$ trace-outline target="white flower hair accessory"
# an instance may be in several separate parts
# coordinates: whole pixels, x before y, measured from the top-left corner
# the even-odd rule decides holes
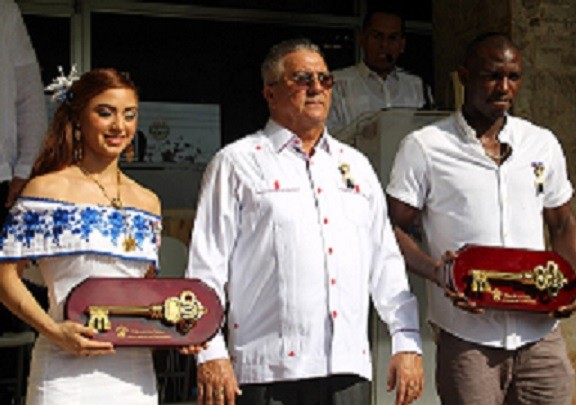
[[[62,102],[71,99],[72,95],[70,91],[69,92],[70,88],[75,81],[79,79],[76,69],[75,63],[70,69],[70,73],[65,77],[62,66],[57,66],[60,73],[58,77],[54,78],[52,84],[51,84],[45,88],[45,91],[52,92],[51,98],[52,102]]]

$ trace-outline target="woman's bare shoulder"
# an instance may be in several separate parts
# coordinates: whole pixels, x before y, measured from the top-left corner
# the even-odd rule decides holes
[[[30,179],[22,191],[22,195],[28,197],[43,198],[67,201],[73,181],[73,173],[67,168],[61,170],[49,173]]]
[[[156,215],[161,215],[161,203],[159,198],[156,193],[138,183],[134,180],[126,176],[126,186],[125,205],[129,206],[152,213]]]

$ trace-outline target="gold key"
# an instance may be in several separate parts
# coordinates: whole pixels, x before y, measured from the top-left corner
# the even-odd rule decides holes
[[[85,312],[89,315],[88,326],[93,328],[102,333],[111,329],[111,323],[109,317],[114,315],[133,316],[144,316],[153,319],[158,319],[170,325],[175,325],[178,332],[184,335],[188,333],[195,325],[198,320],[208,313],[208,309],[197,299],[195,294],[188,290],[183,290],[179,297],[169,297],[161,304],[155,304],[147,306],[88,306]]]
[[[510,272],[504,272],[481,270],[475,269],[470,271],[472,278],[471,288],[473,292],[490,292],[492,290],[489,280],[495,280],[517,282],[524,285],[531,285],[540,291],[545,291],[551,297],[556,297],[563,286],[567,285],[568,281],[564,275],[560,270],[557,263],[553,261],[548,261],[546,267],[540,265],[535,267],[532,271],[520,272],[516,273]]]

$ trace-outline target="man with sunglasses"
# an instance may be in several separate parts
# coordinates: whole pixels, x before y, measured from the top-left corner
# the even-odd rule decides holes
[[[433,100],[429,87],[424,85],[421,78],[407,72],[396,65],[401,54],[405,52],[406,40],[404,30],[404,21],[401,15],[392,7],[381,6],[377,8],[372,8],[366,15],[363,21],[362,33],[357,37],[363,52],[363,59],[360,63],[334,72],[335,78],[335,84],[333,92],[333,101],[328,121],[328,125],[332,133],[337,137],[345,137],[348,132],[347,127],[355,123],[357,119],[364,117],[369,113],[375,113],[383,109],[394,108],[418,109],[432,106]]]
[[[298,405],[369,404],[372,367],[367,333],[370,296],[383,320],[388,323],[392,338],[393,355],[389,367],[388,390],[396,390],[397,404],[409,404],[419,396],[424,386],[416,300],[409,290],[404,264],[387,217],[384,195],[377,178],[366,158],[357,151],[330,137],[325,125],[330,105],[333,79],[317,46],[306,40],[289,40],[272,47],[262,66],[263,94],[269,108],[270,118],[265,128],[222,149],[209,164],[203,180],[191,243],[188,276],[201,279],[213,287],[229,309],[227,318],[228,346],[221,333],[210,341],[208,348],[198,355],[198,388],[200,404]]]

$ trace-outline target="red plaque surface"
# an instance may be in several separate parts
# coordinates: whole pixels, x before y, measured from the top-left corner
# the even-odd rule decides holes
[[[204,343],[217,333],[223,319],[223,309],[215,291],[197,279],[178,279],[162,278],[150,279],[122,278],[88,278],[73,289],[66,300],[64,318],[96,328],[101,332],[94,339],[111,342],[117,346],[136,346],[159,347],[197,345]]]
[[[448,272],[449,282],[457,291],[464,292],[466,296],[480,307],[487,307],[514,310],[519,310],[539,312],[549,312],[572,302],[576,296],[575,279],[575,274],[568,262],[556,253],[552,251],[537,251],[521,249],[467,245],[458,251],[458,256],[451,265]]]

